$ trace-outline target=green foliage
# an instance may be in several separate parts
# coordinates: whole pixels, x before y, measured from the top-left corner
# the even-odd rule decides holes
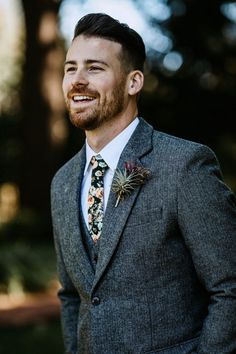
[[[63,345],[61,335],[61,327],[59,322],[54,322],[43,323],[32,326],[11,328],[1,328],[0,335],[0,354],[63,354]]]
[[[21,241],[27,243],[38,243],[47,241],[52,241],[52,233],[50,227],[50,220],[48,220],[46,216],[35,212],[29,209],[21,209],[19,213],[11,221],[4,223],[0,223],[0,243],[11,242],[16,242]]]
[[[42,245],[36,245],[32,246],[24,243],[17,243],[12,245],[6,245],[0,249],[0,291],[6,293],[23,292],[21,291],[30,292],[34,292],[47,290],[52,284],[52,283],[56,278],[56,262],[53,247]]]

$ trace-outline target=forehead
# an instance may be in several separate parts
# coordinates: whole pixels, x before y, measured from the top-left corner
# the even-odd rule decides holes
[[[69,49],[67,53],[66,59],[78,61],[79,60],[83,61],[84,60],[92,59],[97,60],[106,60],[108,63],[114,60],[120,60],[120,56],[122,48],[121,44],[113,41],[98,37],[79,35],[73,40]]]

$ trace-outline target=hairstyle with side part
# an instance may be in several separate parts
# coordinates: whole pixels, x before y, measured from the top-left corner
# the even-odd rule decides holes
[[[146,58],[145,47],[143,40],[139,34],[134,30],[130,28],[127,24],[121,23],[117,20],[106,14],[100,13],[92,13],[86,15],[79,20],[76,26],[74,31],[74,35],[73,39],[80,35],[84,35],[90,37],[99,37],[119,43],[122,47],[121,59],[123,63],[125,69],[128,73],[133,70],[137,70],[144,71],[144,63]]]

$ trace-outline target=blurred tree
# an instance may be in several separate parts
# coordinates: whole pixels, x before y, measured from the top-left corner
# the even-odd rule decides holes
[[[235,59],[236,45],[235,34],[229,26],[231,21],[225,17],[221,9],[226,2],[219,0],[210,0],[206,2],[200,2],[196,0],[171,0],[158,2],[168,5],[171,15],[167,16],[165,20],[152,17],[147,12],[147,8],[141,0],[134,3],[140,8],[144,16],[149,16],[149,20],[154,28],[160,25],[172,39],[173,47],[168,51],[180,53],[184,62],[177,71],[169,68],[165,63],[167,53],[149,53],[151,63],[141,107],[141,112],[152,124],[158,128],[177,135],[208,144],[218,152],[226,162],[225,169],[231,164],[232,158],[236,159],[232,152],[235,146],[233,131],[234,125],[234,104],[236,92],[236,63]],[[25,15],[26,33],[26,56],[22,89],[24,155],[20,189],[23,206],[27,206],[42,211],[49,205],[49,187],[51,178],[57,162],[56,152],[60,152],[67,135],[66,121],[63,119],[64,111],[63,101],[60,86],[62,62],[64,55],[57,31],[58,25],[58,13],[62,0],[22,0]],[[227,139],[227,148],[223,148]]]
[[[58,12],[61,2],[60,0],[22,0],[25,20],[26,33],[25,58],[23,71],[22,90],[22,98],[21,102],[22,108],[22,131],[23,153],[20,183],[21,199],[22,206],[29,208],[35,211],[48,214],[49,210],[49,190],[51,178],[55,170],[55,164],[57,160],[57,153],[59,153],[67,134],[67,129],[64,118],[64,105],[61,90],[61,80],[64,55],[63,43],[58,34]]]
[[[206,1],[188,0],[169,0],[168,5],[171,10],[171,16],[165,21],[160,24],[169,34],[173,42],[171,52],[179,53],[183,60],[182,66],[177,70],[168,68],[165,59],[169,53],[161,53],[150,56],[150,68],[147,75],[146,86],[142,101],[141,110],[154,126],[161,130],[183,137],[207,144],[215,150],[221,162],[226,179],[233,189],[236,190],[236,144],[235,123],[236,77],[236,18],[231,10],[231,20],[224,15],[223,8],[229,6],[229,1],[211,0]],[[152,18],[152,23],[155,27],[159,22]],[[145,15],[145,6],[141,7]]]
[[[183,134],[191,134],[205,138],[205,133],[207,139],[211,139],[215,131],[218,135],[222,130],[221,124],[215,120],[215,113],[218,112],[217,116],[221,115],[216,107],[221,107],[220,111],[222,114],[222,106],[230,113],[227,117],[229,124],[222,128],[226,130],[231,131],[234,121],[232,113],[232,106],[229,106],[229,102],[233,102],[231,99],[236,93],[235,89],[236,85],[235,75],[236,65],[235,55],[236,49],[236,38],[234,38],[234,43],[229,43],[225,30],[230,22],[223,15],[221,11],[221,6],[225,1],[210,1],[202,2],[191,0],[186,1],[178,0],[169,0],[172,16],[161,26],[168,30],[171,35],[174,44],[172,50],[181,54],[183,58],[183,64],[179,70],[169,70],[165,65],[165,61],[166,53],[150,57],[151,65],[151,74],[157,77],[158,83],[152,92],[148,91],[147,96],[155,95],[159,100],[165,104],[165,110],[168,112],[167,117],[173,116],[175,119],[168,120],[171,130],[177,130]],[[208,127],[206,124],[210,121],[215,124],[211,128],[212,136],[208,137]],[[228,101],[226,105],[224,99],[228,96]],[[156,25],[156,21],[152,19],[154,27]],[[168,103],[173,103],[177,106],[174,107]],[[180,113],[179,120],[175,118]],[[204,134],[203,126],[207,128]],[[177,12],[181,7],[181,14]],[[221,96],[221,100],[214,99]],[[158,103],[155,105],[158,110]],[[189,116],[190,111],[193,115]],[[205,119],[208,114],[207,122]],[[232,32],[231,36],[236,34]]]
[[[222,6],[228,3],[224,1],[212,0],[201,2],[194,0],[180,0],[158,1],[169,8],[171,14],[165,19],[151,16],[147,9],[146,2],[138,0],[134,4],[140,7],[143,15],[147,17],[154,28],[161,27],[172,40],[173,46],[168,51],[161,53],[149,53],[149,65],[143,97],[141,103],[141,113],[157,128],[177,135],[208,144],[213,148],[224,163],[224,167],[231,185],[236,189],[233,164],[236,160],[236,145],[234,131],[234,109],[236,90],[236,62],[235,58],[236,46],[235,24],[223,15]],[[43,213],[49,213],[49,189],[51,178],[59,161],[63,160],[62,150],[68,134],[68,129],[64,114],[64,105],[61,90],[62,69],[64,56],[64,44],[58,33],[58,13],[61,3],[68,0],[21,0],[24,9],[26,32],[25,59],[22,84],[22,131],[23,153],[20,183],[21,205]],[[176,70],[166,65],[168,54],[174,53],[181,55],[182,63]],[[70,138],[70,154],[76,151],[78,143]]]

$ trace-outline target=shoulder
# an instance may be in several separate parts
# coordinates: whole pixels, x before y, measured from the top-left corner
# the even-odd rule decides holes
[[[216,155],[212,149],[206,145],[170,135],[162,132],[154,131],[153,139],[154,155],[158,156],[159,166],[163,166],[178,179],[179,183],[184,183],[185,185],[187,180],[189,184],[192,180],[205,183],[208,181],[210,185],[217,182],[215,181],[223,180],[223,176],[220,164]],[[173,174],[175,170],[177,174]]]
[[[53,191],[60,190],[63,185],[70,180],[72,176],[76,173],[79,167],[80,169],[84,167],[85,157],[85,148],[83,147],[80,151],[69,160],[62,166],[59,169],[55,174],[52,180],[51,185],[51,190]]]
[[[155,151],[157,151],[166,158],[169,156],[169,158],[174,159],[180,160],[180,159],[185,161],[193,158],[197,156],[199,158],[211,158],[216,159],[215,154],[211,148],[206,145],[196,142],[178,137],[162,132],[155,130],[153,132],[153,147]]]

